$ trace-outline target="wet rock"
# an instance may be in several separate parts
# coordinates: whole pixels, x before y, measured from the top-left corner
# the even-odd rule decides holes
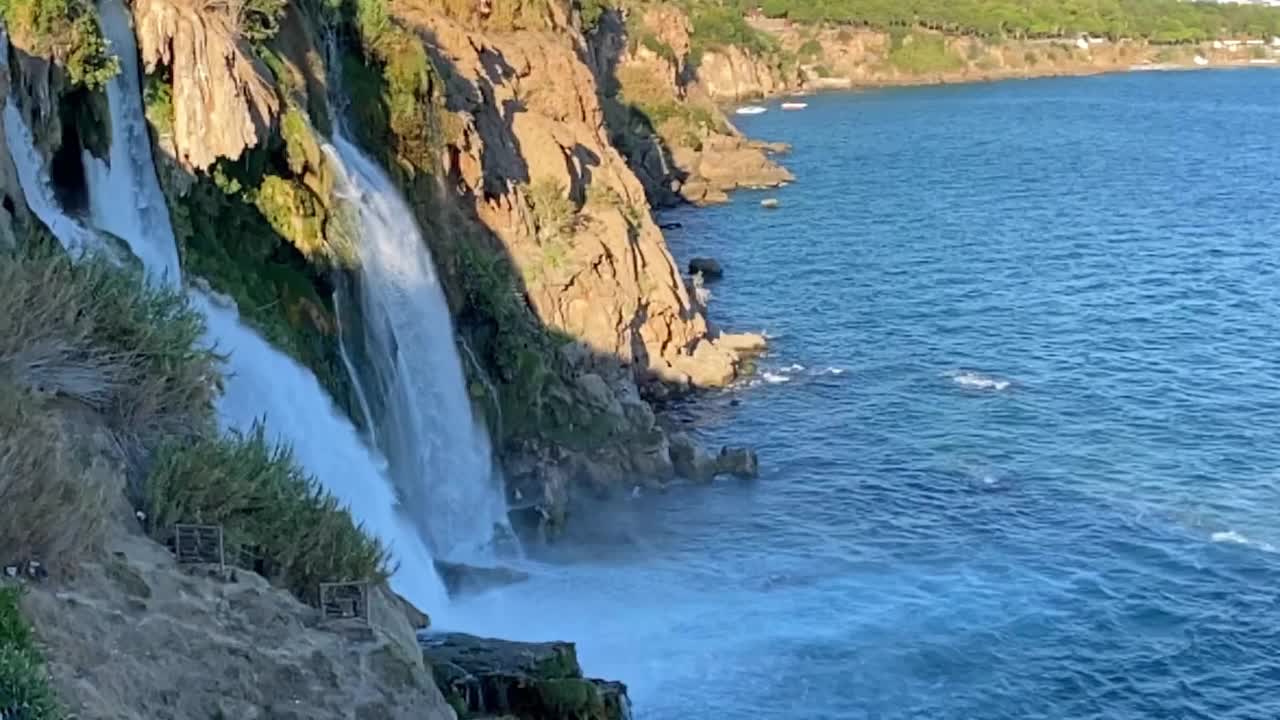
[[[436,560],[434,564],[449,594],[453,596],[479,593],[487,590],[523,582],[529,578],[527,573],[507,567],[482,567]]]
[[[688,480],[704,482],[712,480],[719,470],[719,464],[717,458],[713,457],[700,446],[687,433],[679,432],[671,434],[669,442],[671,459],[677,475]]]
[[[483,638],[462,634],[451,634],[424,637],[421,642],[424,659],[432,666],[436,681],[455,709],[465,714],[482,713],[488,716],[502,716],[524,720],[623,720],[629,717],[629,705],[623,683],[584,678],[572,642],[525,643]]]
[[[723,269],[720,263],[713,258],[703,257],[695,257],[690,260],[688,266],[690,274],[695,275],[700,274],[707,280],[723,278]]]
[[[759,474],[758,458],[755,452],[749,448],[727,447],[722,448],[716,462],[717,472],[732,475],[744,479],[753,479],[758,478]]]

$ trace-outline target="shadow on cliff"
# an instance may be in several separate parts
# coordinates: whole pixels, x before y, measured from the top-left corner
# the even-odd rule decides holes
[[[608,136],[612,145],[621,153],[643,184],[650,203],[655,207],[670,207],[684,203],[677,190],[690,176],[674,162],[672,151],[661,137],[654,119],[637,104],[629,102],[622,96],[618,70],[632,40],[621,10],[610,8],[602,13],[595,29],[584,33],[586,44],[581,48],[580,59],[595,75]],[[696,68],[687,64],[678,70],[680,83],[686,83]]]

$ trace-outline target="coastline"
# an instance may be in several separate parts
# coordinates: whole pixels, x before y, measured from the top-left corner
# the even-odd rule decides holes
[[[802,86],[731,100],[722,100],[718,104],[731,114],[734,107],[757,100],[804,97],[823,94],[905,88],[959,85],[975,85],[1011,81],[1082,77],[1136,73],[1206,71],[1235,71],[1247,69],[1269,69],[1280,70],[1280,62],[1262,63],[1245,61],[1240,62],[1199,65],[1192,63],[1163,63],[1119,65],[1099,65],[1087,68],[1057,68],[1043,72],[1004,72],[941,74],[910,77],[898,77],[891,80],[856,82],[849,78],[833,79],[818,82],[808,81]]]

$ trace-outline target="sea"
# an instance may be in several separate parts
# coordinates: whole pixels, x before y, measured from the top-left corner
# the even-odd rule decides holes
[[[444,624],[503,637],[575,640],[586,673],[627,683],[636,720],[1177,719],[1280,718],[1280,72],[1267,69],[1129,74],[813,95],[807,109],[733,118],[745,134],[792,145],[779,159],[798,179],[783,189],[738,191],[727,205],[663,212],[672,251],[682,266],[695,255],[717,258],[726,273],[711,289],[710,317],[725,329],[768,333],[771,348],[751,378],[678,407],[673,414],[710,446],[747,445],[759,451],[762,477],[636,493],[576,510],[570,537],[548,549],[530,549],[530,581],[466,600],[450,610]]]

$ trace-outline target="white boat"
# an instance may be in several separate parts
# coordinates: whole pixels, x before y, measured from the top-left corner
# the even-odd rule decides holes
[[[744,115],[756,115],[768,112],[766,107],[755,105],[744,106],[737,109],[735,114]]]
[[[781,104],[781,108],[785,110],[800,110],[808,107],[808,103],[802,102],[785,102]]]

